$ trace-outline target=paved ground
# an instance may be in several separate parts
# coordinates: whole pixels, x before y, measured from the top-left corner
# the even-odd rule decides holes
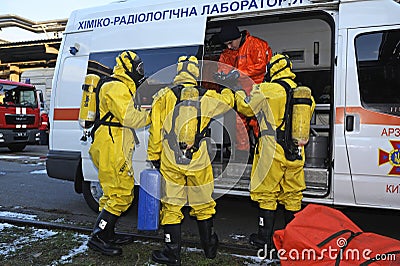
[[[215,221],[215,227],[222,241],[227,241],[242,244],[246,244],[249,235],[257,229],[257,210],[255,206],[248,197],[239,197],[225,196],[217,200],[217,213]],[[59,186],[63,193],[49,193],[48,198],[43,200],[48,206],[34,209],[44,215],[56,217],[63,216],[88,224],[93,223],[97,215],[87,207],[82,195],[74,193],[72,182],[64,181],[50,178],[52,185]],[[339,208],[354,222],[365,231],[373,232],[400,239],[400,231],[397,230],[400,219],[399,211],[372,209],[350,208]],[[0,160],[15,162],[26,164],[32,161],[39,162],[44,169],[44,161],[48,151],[47,146],[32,145],[34,146],[28,146],[22,153],[12,153],[6,148],[0,148]],[[120,219],[119,228],[123,231],[130,231],[136,228],[137,220],[137,195],[130,211]],[[196,222],[188,216],[189,209],[184,207],[185,218],[183,224],[183,233],[190,236],[196,236],[198,235]],[[276,228],[281,228],[283,224],[281,215],[278,216]],[[42,175],[44,182],[49,182],[48,176]],[[23,171],[23,168],[12,166],[10,167],[18,168],[13,171]],[[40,197],[41,193],[37,193],[35,198]],[[28,207],[32,200],[28,198]],[[4,202],[14,195],[9,195]],[[44,185],[39,185],[47,189]]]

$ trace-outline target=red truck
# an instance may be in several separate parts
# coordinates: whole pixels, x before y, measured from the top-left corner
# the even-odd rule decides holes
[[[12,151],[21,151],[25,148],[27,144],[35,144],[39,139],[40,111],[40,104],[36,88],[32,85],[23,83],[0,79],[0,147],[7,147]]]

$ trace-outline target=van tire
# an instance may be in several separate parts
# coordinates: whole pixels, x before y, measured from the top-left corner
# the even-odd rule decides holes
[[[103,193],[103,192],[100,186],[99,182],[89,181],[83,181],[82,184],[82,192],[85,200],[88,205],[94,212],[98,213],[99,211],[99,200]]]

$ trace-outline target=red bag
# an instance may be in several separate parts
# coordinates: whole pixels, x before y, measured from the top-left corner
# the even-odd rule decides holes
[[[301,211],[295,215],[295,219],[288,224],[286,228],[282,230],[277,230],[274,234],[273,239],[282,266],[289,265],[341,265],[360,265],[365,266],[369,265],[373,266],[384,265],[400,265],[400,241],[387,237],[373,233],[364,232],[347,217],[341,212],[335,209],[321,205],[309,204]]]

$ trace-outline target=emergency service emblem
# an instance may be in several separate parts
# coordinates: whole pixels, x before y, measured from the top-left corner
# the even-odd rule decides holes
[[[393,150],[389,152],[379,149],[379,166],[380,166],[389,162],[392,166],[393,166],[388,174],[389,175],[395,175],[400,176],[400,141],[395,141],[391,140],[390,142],[393,148]]]

